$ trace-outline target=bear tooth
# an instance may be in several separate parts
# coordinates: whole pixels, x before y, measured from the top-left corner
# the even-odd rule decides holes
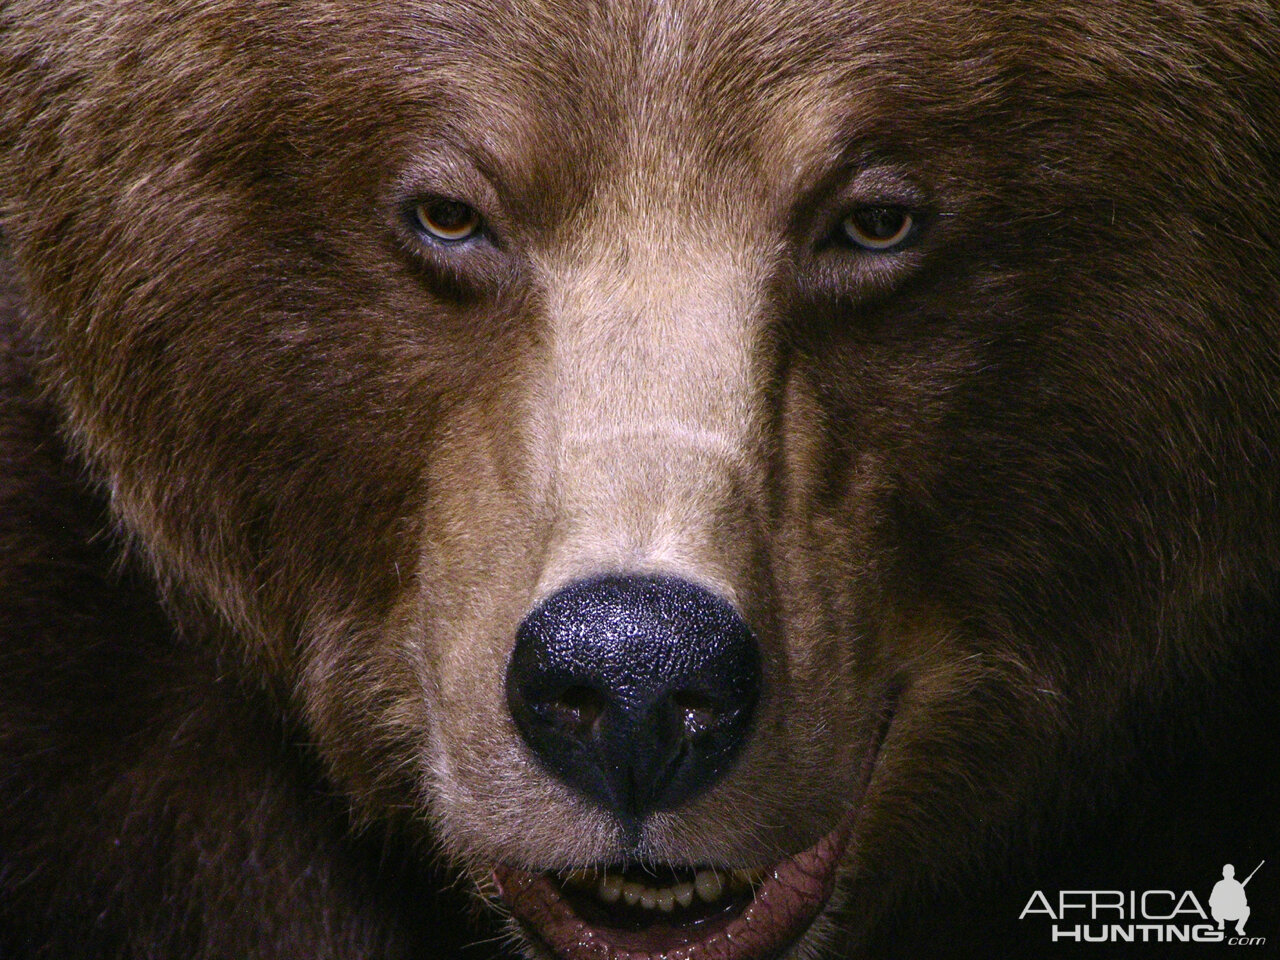
[[[608,903],[614,903],[618,901],[622,893],[624,882],[622,876],[615,874],[607,874],[600,879],[597,889],[597,894],[600,899]]]
[[[724,887],[722,879],[717,872],[710,870],[697,871],[694,883],[695,890],[700,898],[706,902],[712,902],[716,900],[722,895]]]
[[[575,871],[569,875],[568,882],[582,883],[586,889],[593,890],[601,901],[612,904],[620,901],[628,906],[671,913],[678,906],[684,908],[691,906],[695,896],[706,902],[712,902],[721,898],[730,879],[736,882],[759,882],[762,872],[738,870],[723,874],[713,869],[699,870],[692,882],[682,882],[666,887],[654,888],[638,882],[625,880],[622,874],[611,872],[600,874],[590,871]]]
[[[732,872],[734,879],[740,883],[754,887],[759,886],[767,877],[767,869],[753,869],[739,868]]]

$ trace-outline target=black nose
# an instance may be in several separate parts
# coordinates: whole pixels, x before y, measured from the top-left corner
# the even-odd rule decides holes
[[[653,576],[607,576],[574,583],[544,600],[520,625],[506,680],[509,709],[523,738],[549,770],[632,826],[652,810],[676,807],[709,787],[727,769],[746,739],[761,686],[760,654],[751,631],[729,604],[703,588],[677,578]]]

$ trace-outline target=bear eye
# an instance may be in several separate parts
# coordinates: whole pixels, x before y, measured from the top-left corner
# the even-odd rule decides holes
[[[479,213],[471,206],[461,201],[447,198],[433,198],[417,203],[413,210],[414,226],[433,240],[449,244],[461,243],[474,238],[481,233],[482,223]]]
[[[843,220],[841,226],[845,237],[856,246],[869,251],[880,252],[896,248],[912,237],[916,229],[916,219],[908,209],[901,206],[887,205],[859,207]]]

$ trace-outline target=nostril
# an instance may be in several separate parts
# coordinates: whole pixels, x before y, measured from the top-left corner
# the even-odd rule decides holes
[[[671,699],[683,736],[689,740],[694,741],[714,731],[722,719],[733,713],[722,701],[702,693],[681,691],[672,695]]]
[[[528,698],[530,707],[540,720],[560,733],[582,741],[599,739],[601,723],[609,702],[603,695],[591,688],[583,685],[574,685],[554,696],[541,698]]]

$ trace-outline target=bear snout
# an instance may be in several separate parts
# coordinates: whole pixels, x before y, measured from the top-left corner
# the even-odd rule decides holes
[[[763,682],[758,641],[740,615],[726,601],[701,586],[676,577],[651,575],[611,575],[576,581],[545,599],[521,623],[506,674],[507,703],[518,731],[539,762],[564,783],[594,801],[634,834],[647,813],[685,803],[712,786],[727,771],[748,737]]]

